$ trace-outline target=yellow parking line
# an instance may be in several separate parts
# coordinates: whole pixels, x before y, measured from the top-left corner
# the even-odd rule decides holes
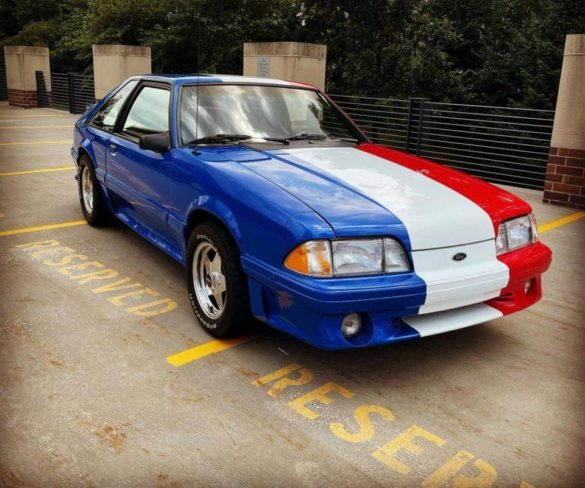
[[[213,340],[186,350],[171,355],[166,358],[168,363],[177,367],[198,360],[202,358],[234,347],[258,337],[254,335],[227,340]],[[85,220],[74,221],[23,228],[3,231],[0,231],[0,237],[51,230],[83,225],[87,225]],[[585,212],[577,212],[564,217],[539,226],[539,232],[543,233],[578,220],[585,217]],[[74,168],[72,167],[62,167],[60,168],[54,168],[55,171]],[[31,170],[31,172],[39,172],[48,170]]]
[[[8,142],[0,143],[0,146],[17,145],[39,144],[70,144],[73,142],[70,140],[56,140],[54,141],[40,141],[12,142]]]
[[[252,335],[233,339],[223,340],[213,340],[186,350],[171,355],[166,358],[167,362],[177,367],[200,359],[207,356],[229,349],[258,337],[257,335]]]
[[[0,173],[0,177],[5,176],[12,176],[28,174],[55,172],[67,170],[71,170],[75,169],[75,166],[61,166],[57,167],[38,169],[26,170]]]
[[[177,356],[188,353],[195,356],[195,359],[226,349],[250,339],[251,337],[223,341],[219,340],[210,342],[171,356],[167,359]],[[86,224],[85,220],[74,221],[52,224],[2,231],[0,231],[0,236],[5,236],[36,232],[82,225]],[[542,225],[538,229],[540,233],[546,232],[581,219],[585,217],[585,212],[577,212]],[[51,169],[37,170],[30,170],[30,172],[36,172],[56,170],[55,171],[75,168],[74,167],[63,167]],[[0,173],[0,175],[9,175],[12,173]],[[205,345],[208,349],[202,349]],[[15,172],[16,175],[21,172]]]
[[[546,223],[542,225],[538,226],[538,232],[543,233],[547,232],[561,226],[574,222],[583,218],[585,218],[585,212],[576,212],[569,215],[550,222]]]
[[[49,128],[69,128],[73,129],[73,125],[44,125],[22,126],[4,126],[0,124],[0,129],[28,129]]]
[[[29,233],[44,231],[49,230],[58,229],[76,226],[85,225],[88,223],[84,220],[75,220],[77,221],[72,221],[60,223],[37,226],[25,228],[8,230],[4,231],[0,231],[0,237],[4,236],[8,236]]]

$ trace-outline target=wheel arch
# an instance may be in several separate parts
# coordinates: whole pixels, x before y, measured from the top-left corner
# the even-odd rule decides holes
[[[230,237],[241,255],[242,254],[241,237],[238,226],[232,213],[226,207],[223,212],[219,212],[215,209],[204,207],[198,207],[192,209],[188,215],[185,227],[183,233],[185,248],[186,249],[192,231],[197,225],[206,222],[211,222],[221,227]]]
[[[78,149],[77,162],[79,166],[79,164],[83,156],[87,156],[90,160],[95,169],[95,164],[88,150],[84,146],[80,146]]]
[[[79,170],[79,165],[83,157],[86,156],[89,160],[96,177],[98,183],[98,187],[104,203],[110,213],[114,213],[114,207],[105,184],[105,165],[102,163],[99,167],[96,159],[91,142],[86,138],[77,148],[77,156],[76,163],[77,173],[76,178],[78,181],[80,177]]]
[[[77,148],[77,154],[76,165],[79,170],[79,164],[83,156],[87,156],[94,170],[97,173],[98,167],[93,149],[91,144],[89,140],[85,139]]]

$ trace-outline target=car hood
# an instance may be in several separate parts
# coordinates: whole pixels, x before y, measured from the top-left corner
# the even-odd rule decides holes
[[[312,147],[287,147],[270,150],[240,148],[226,155],[277,185],[303,202],[329,223],[338,237],[385,235],[393,235],[404,241],[409,249],[418,250],[455,246],[493,239],[504,208],[508,208],[513,213],[526,213],[531,209],[519,199],[498,188],[463,174],[426,161],[370,144],[360,146]]]

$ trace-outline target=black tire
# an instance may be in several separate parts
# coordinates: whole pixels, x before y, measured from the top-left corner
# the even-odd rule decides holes
[[[241,335],[249,331],[251,326],[251,318],[247,280],[240,263],[240,255],[237,247],[231,236],[222,226],[212,222],[207,222],[197,225],[192,231],[187,245],[186,262],[186,277],[190,301],[196,317],[203,328],[211,335],[217,338],[227,338]],[[215,317],[203,309],[206,303],[202,303],[195,288],[194,261],[195,252],[199,252],[210,245],[220,257],[221,271],[225,280],[225,290],[223,309],[219,316]],[[200,289],[200,294],[207,295],[211,300],[211,306],[220,304],[210,295]]]
[[[95,172],[92,161],[87,155],[83,155],[80,159],[78,167],[78,186],[79,198],[82,212],[89,225],[96,226],[101,226],[106,224],[109,220],[109,214],[103,202],[98,182],[96,178]],[[84,176],[85,172],[91,183],[92,204],[90,208],[84,197]]]

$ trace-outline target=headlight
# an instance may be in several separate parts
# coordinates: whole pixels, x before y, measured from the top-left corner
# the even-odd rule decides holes
[[[410,263],[403,247],[397,240],[390,238],[384,238],[384,253],[385,273],[397,273],[410,271]]]
[[[500,223],[498,234],[496,241],[496,250],[498,255],[504,253],[524,247],[537,241],[538,237],[537,232],[537,226],[535,218],[533,214],[523,216]]]
[[[338,240],[332,241],[334,269],[334,275],[338,276],[349,275],[376,274],[382,273],[382,269],[383,243],[382,239],[363,239],[359,240]]]
[[[370,275],[374,274],[406,272],[410,270],[410,264],[405,251],[399,242],[391,238],[377,238],[373,239],[342,239],[330,241],[309,241],[300,245],[291,252],[285,261],[285,267],[305,275],[320,277]]]

